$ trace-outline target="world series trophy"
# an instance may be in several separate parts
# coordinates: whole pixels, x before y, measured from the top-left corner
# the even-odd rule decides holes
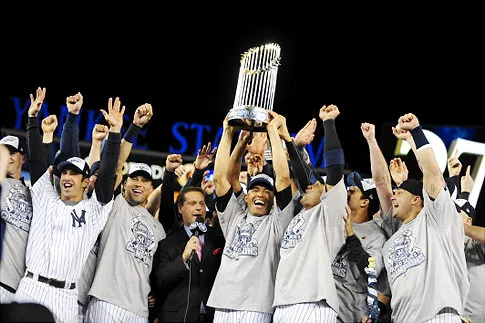
[[[265,125],[268,121],[268,110],[273,110],[274,97],[276,86],[278,67],[280,63],[280,54],[281,50],[279,45],[275,43],[269,43],[261,46],[251,48],[242,55],[236,92],[234,103],[228,114],[228,123],[233,126],[241,126],[245,129],[253,128],[253,131],[266,131]]]

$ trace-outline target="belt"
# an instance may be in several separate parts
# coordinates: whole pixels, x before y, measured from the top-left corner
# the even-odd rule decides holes
[[[47,278],[40,275],[37,276],[37,281],[48,284],[49,285],[58,288],[73,289],[77,286],[76,285],[75,283],[66,283],[66,281],[61,281],[51,278]],[[29,271],[27,271],[27,273],[26,277],[30,278],[35,280],[36,275]]]
[[[13,288],[5,284],[0,282],[0,286],[12,293],[15,294],[16,290]]]

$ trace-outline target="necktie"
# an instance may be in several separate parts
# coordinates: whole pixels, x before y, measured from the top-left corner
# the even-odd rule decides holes
[[[197,248],[196,251],[199,261],[201,261],[202,255],[202,243],[200,240]]]

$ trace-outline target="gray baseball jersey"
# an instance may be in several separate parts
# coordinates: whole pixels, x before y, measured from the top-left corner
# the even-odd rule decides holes
[[[70,203],[62,201],[50,181],[50,174],[47,170],[32,187],[33,217],[27,245],[26,258],[26,264],[27,270],[45,277],[71,282],[77,282],[89,253],[105,224],[113,204],[113,200],[104,205],[98,202],[95,191],[90,199],[86,199],[76,203]]]
[[[431,200],[423,189],[424,206],[415,219],[401,226],[386,242],[383,248],[383,257],[386,268],[392,296],[391,300],[392,320],[398,322],[421,322],[434,318],[442,309],[447,307],[455,309],[459,314],[463,314],[464,305],[469,289],[465,256],[463,249],[464,231],[462,220],[457,214],[454,203],[449,194],[442,188],[435,200]]]
[[[77,285],[78,289],[78,300],[86,309],[88,302],[89,296],[88,294],[92,284],[94,277],[96,267],[98,250],[99,246],[99,240],[100,236],[99,236],[89,254],[85,264],[82,271],[81,276],[79,280]]]
[[[340,302],[339,319],[344,322],[356,322],[360,321],[367,311],[367,305],[366,301],[367,295],[367,276],[358,269],[357,264],[349,259],[349,255],[350,251],[346,244],[344,245],[332,263],[332,269],[338,296]],[[387,240],[380,226],[373,220],[362,223],[353,223],[352,225],[354,230],[355,236],[359,238],[363,249],[375,260],[375,265],[376,275],[379,276],[383,268],[382,247]]]
[[[466,237],[465,244],[465,254],[468,270],[468,276],[471,284],[464,312],[465,316],[469,318],[473,322],[485,322],[485,288],[482,287],[485,282],[485,244],[475,240],[473,240],[469,237]]]
[[[345,223],[342,216],[346,211],[347,195],[343,177],[333,189],[321,195],[321,203],[310,209],[302,209],[292,220],[286,229],[281,245],[280,252],[281,258],[277,270],[273,307],[302,303],[317,302],[325,300],[328,305],[338,312],[339,304],[331,268],[331,263],[341,247],[345,242]]]
[[[2,254],[0,261],[0,282],[16,290],[19,283],[25,272],[25,256],[26,246],[32,218],[32,202],[29,188],[21,181],[16,179],[8,178],[2,183],[0,203],[1,218],[5,221],[6,225],[3,241]]]
[[[95,275],[89,295],[101,300],[123,308],[140,316],[148,318],[148,295],[151,289],[149,279],[152,268],[153,256],[158,246],[158,242],[165,238],[165,232],[161,224],[143,206],[131,206],[120,193],[116,198],[109,219],[101,236],[98,254],[98,258]]]
[[[237,198],[233,192],[224,212],[218,212],[218,217],[226,242],[220,267],[208,300],[207,305],[216,308],[269,313],[273,313],[274,284],[279,257],[279,249],[283,233],[294,214],[294,205],[290,202],[282,211],[275,211],[276,207],[269,215],[256,217],[249,214],[244,199],[244,194],[240,194]]]

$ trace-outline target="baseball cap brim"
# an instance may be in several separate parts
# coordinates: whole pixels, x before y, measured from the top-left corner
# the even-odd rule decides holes
[[[136,170],[127,176],[132,178],[138,176],[142,176],[148,179],[153,180],[152,176],[147,172],[143,170]]]
[[[370,185],[367,180],[365,182],[359,173],[355,171],[348,173],[346,180],[348,186],[355,186],[359,188],[365,198],[369,200],[369,210],[372,214],[378,212],[380,204],[377,195],[377,190],[374,184]]]
[[[89,166],[85,163],[84,165],[84,169],[79,168],[79,167],[69,160],[65,161],[63,161],[58,164],[57,167],[58,172],[61,173],[65,168],[69,168],[75,171],[76,173],[81,174],[84,176],[88,177],[90,174]]]
[[[8,149],[10,153],[16,153],[18,152],[22,154],[24,154],[26,153],[22,150],[20,150],[11,145],[8,144],[4,144]]]
[[[90,170],[90,174],[89,174],[90,176],[97,175],[99,171],[101,163],[100,161],[97,161],[93,163]]]
[[[423,198],[423,184],[421,181],[413,179],[407,179],[407,180],[401,183],[397,188],[398,189],[402,189],[407,191],[414,195],[420,196],[422,200]]]
[[[269,176],[265,174],[261,173],[262,174],[258,174],[251,178],[250,182],[247,186],[247,190],[249,190],[253,188],[253,187],[257,185],[265,187],[273,191],[274,191],[274,180]]]

